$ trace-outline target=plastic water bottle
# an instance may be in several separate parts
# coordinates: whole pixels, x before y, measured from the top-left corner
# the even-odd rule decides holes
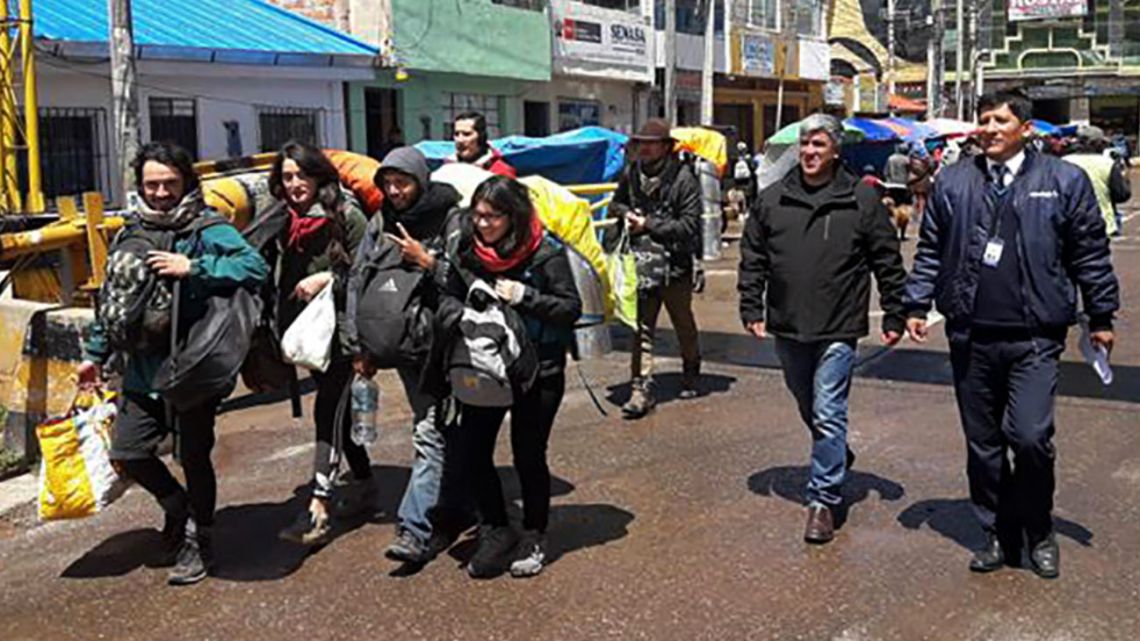
[[[374,442],[378,437],[377,424],[377,415],[380,393],[379,387],[372,379],[356,375],[351,386],[352,424],[350,436],[353,443],[360,446],[367,446]]]

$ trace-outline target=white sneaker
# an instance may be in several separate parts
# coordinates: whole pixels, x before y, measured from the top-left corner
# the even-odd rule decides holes
[[[510,576],[518,578],[532,577],[541,573],[546,563],[546,538],[543,533],[532,531],[525,531],[519,546],[521,556],[510,565]]]

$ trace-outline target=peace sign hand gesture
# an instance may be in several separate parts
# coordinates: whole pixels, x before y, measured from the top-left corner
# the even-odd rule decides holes
[[[385,235],[388,239],[400,247],[402,257],[405,262],[416,265],[426,270],[431,270],[435,264],[435,259],[423,246],[419,241],[411,237],[404,226],[399,223],[395,223],[401,236],[386,233]]]

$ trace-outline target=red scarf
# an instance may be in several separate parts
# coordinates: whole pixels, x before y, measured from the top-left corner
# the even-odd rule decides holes
[[[494,247],[484,244],[477,231],[475,234],[473,247],[475,255],[484,268],[493,274],[497,274],[509,271],[528,259],[537,251],[543,240],[544,228],[538,216],[535,214],[531,216],[530,239],[527,245],[517,247],[511,255],[505,258],[500,256]]]
[[[290,219],[286,246],[290,250],[301,252],[306,251],[306,243],[313,237],[331,220],[326,216],[311,216],[300,214],[292,207],[288,207]]]

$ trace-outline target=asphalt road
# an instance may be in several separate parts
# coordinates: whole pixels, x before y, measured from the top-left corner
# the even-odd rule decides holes
[[[385,430],[371,451],[381,492],[375,518],[341,525],[333,543],[311,555],[275,537],[304,505],[312,452],[309,420],[291,419],[286,403],[259,405],[239,397],[220,418],[215,458],[220,474],[217,576],[190,588],[168,588],[164,570],[150,567],[162,517],[145,492],[132,490],[109,510],[88,520],[38,525],[30,505],[0,517],[0,639],[310,638],[667,639],[741,638],[834,639],[1125,639],[1140,636],[1140,508],[1134,498],[1140,487],[1140,329],[1128,294],[1140,288],[1140,237],[1114,242],[1114,260],[1125,290],[1112,388],[1101,387],[1073,347],[1065,354],[1058,410],[1056,522],[1062,549],[1062,577],[1049,583],[1021,568],[977,576],[966,570],[970,550],[983,539],[966,502],[965,452],[951,388],[945,338],[884,351],[873,338],[863,342],[851,399],[851,441],[860,457],[844,491],[852,506],[849,519],[831,545],[810,548],[801,541],[804,513],[800,500],[810,443],[770,352],[771,347],[744,336],[736,316],[732,258],[710,265],[709,289],[697,302],[706,360],[705,396],[678,401],[677,349],[668,330],[663,332],[663,404],[645,421],[623,422],[615,409],[627,394],[628,354],[621,350],[581,366],[610,414],[600,415],[574,372],[550,445],[554,500],[550,538],[556,560],[537,579],[472,581],[459,567],[474,546],[465,541],[418,573],[382,559],[411,458],[409,414],[392,378],[384,377]],[[519,497],[505,438],[497,452],[509,495]]]

